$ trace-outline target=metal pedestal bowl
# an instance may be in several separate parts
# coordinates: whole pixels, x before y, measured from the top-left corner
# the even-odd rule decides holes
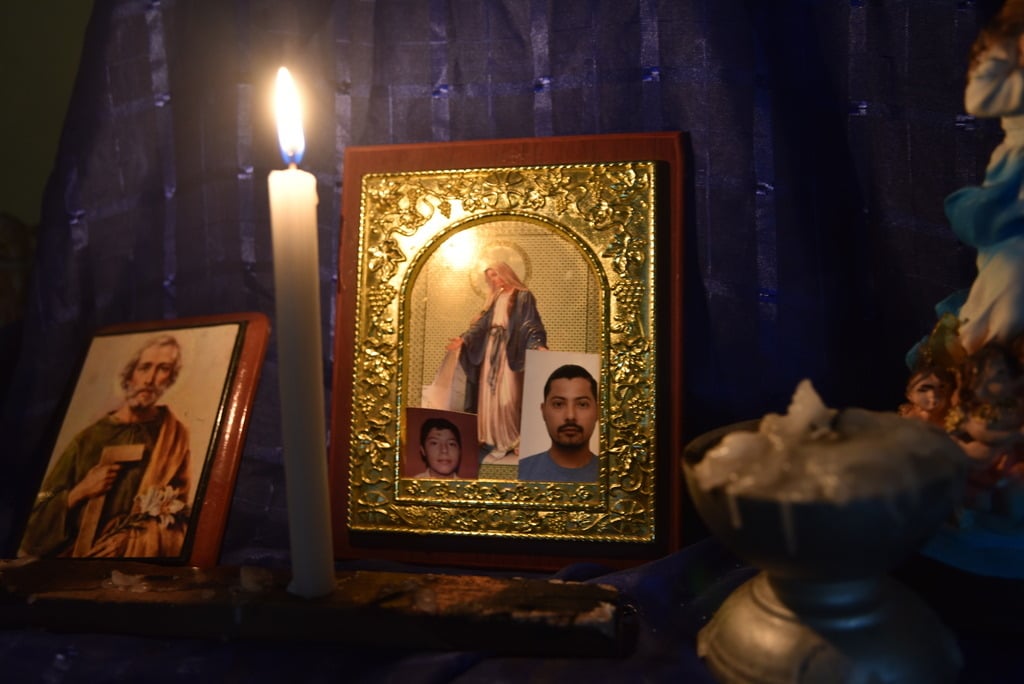
[[[702,435],[687,446],[683,466],[693,504],[713,534],[737,556],[763,571],[732,593],[698,635],[698,651],[719,681],[767,684],[801,682],[954,682],[962,662],[955,640],[933,612],[909,590],[885,574],[916,550],[951,512],[956,483],[944,477],[910,485],[884,497],[860,498],[840,504],[825,501],[789,502],[766,496],[730,496],[721,488],[701,489],[692,469],[726,434],[736,429],[756,430],[757,422],[745,422]]]

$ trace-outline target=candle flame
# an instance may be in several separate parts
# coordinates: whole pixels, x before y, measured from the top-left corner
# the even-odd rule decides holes
[[[297,88],[287,68],[281,67],[278,71],[276,84],[275,99],[275,106],[279,143],[283,160],[288,164],[298,164],[303,157],[305,146],[302,124],[301,110]]]

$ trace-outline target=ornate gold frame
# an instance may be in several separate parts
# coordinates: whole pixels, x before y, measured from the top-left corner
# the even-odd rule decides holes
[[[666,306],[658,292],[660,253],[664,230],[659,231],[659,218],[672,214],[658,196],[674,169],[653,158],[364,173],[359,178],[358,222],[342,226],[355,250],[347,255],[343,243],[341,300],[348,291],[351,308],[338,324],[353,323],[352,343],[338,343],[335,393],[347,410],[335,411],[331,482],[345,491],[336,501],[335,524],[344,526],[343,538],[350,549],[352,538],[366,536],[379,545],[391,535],[414,535],[418,538],[483,538],[551,542],[586,542],[648,545],[665,536],[658,510],[659,497],[674,501],[659,480],[659,415],[664,415],[657,373],[664,365],[658,310]],[[411,291],[426,265],[454,235],[485,230],[495,222],[520,227],[525,236],[564,242],[577,252],[596,285],[600,368],[600,479],[594,484],[527,482],[506,479],[418,480],[401,476],[405,406],[416,406],[414,383],[409,381],[410,336]]]

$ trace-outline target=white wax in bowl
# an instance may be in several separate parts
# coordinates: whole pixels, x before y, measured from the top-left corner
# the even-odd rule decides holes
[[[693,468],[698,487],[704,490],[723,488],[730,498],[741,495],[787,502],[825,502],[843,504],[854,499],[888,497],[904,492],[915,492],[939,478],[955,479],[967,465],[964,453],[945,433],[921,421],[907,419],[894,414],[853,408],[840,411],[827,408],[807,379],[798,385],[786,415],[768,414],[761,421],[757,432],[743,431],[730,433]]]

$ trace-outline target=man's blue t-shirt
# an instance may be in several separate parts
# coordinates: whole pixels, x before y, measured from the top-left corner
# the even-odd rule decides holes
[[[555,463],[551,457],[548,450],[520,460],[518,467],[518,480],[523,481],[571,482],[596,482],[598,478],[598,471],[599,461],[596,455],[591,454],[591,459],[585,466],[578,468],[566,468]]]

